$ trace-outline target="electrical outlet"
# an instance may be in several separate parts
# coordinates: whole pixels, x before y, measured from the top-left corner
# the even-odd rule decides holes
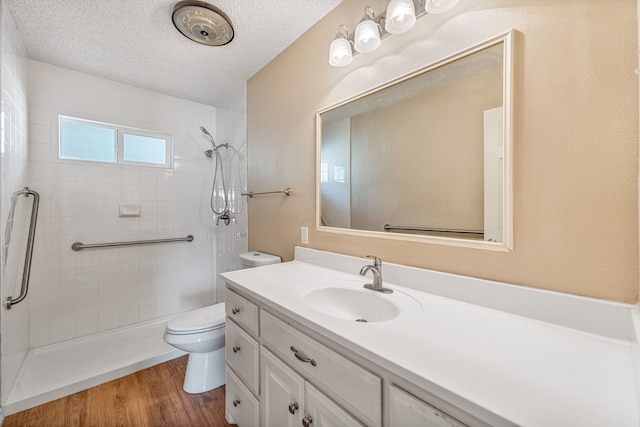
[[[308,227],[301,227],[300,231],[301,233],[301,243],[303,244],[307,244],[309,243],[308,236]]]

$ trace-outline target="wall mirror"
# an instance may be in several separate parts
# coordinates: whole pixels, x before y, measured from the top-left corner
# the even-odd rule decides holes
[[[316,211],[317,230],[323,231],[508,251],[512,249],[513,230],[512,199],[512,31],[423,67],[417,71],[318,112],[316,116],[317,142],[317,195]]]

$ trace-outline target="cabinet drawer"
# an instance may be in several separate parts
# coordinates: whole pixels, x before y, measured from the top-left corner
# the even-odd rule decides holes
[[[227,367],[226,372],[226,381],[225,396],[226,412],[232,416],[239,427],[259,426],[259,403],[251,394],[238,378]]]
[[[231,290],[227,289],[226,296],[226,303],[225,305],[227,318],[228,317],[232,319],[245,328],[246,328],[249,333],[255,337],[257,337],[258,331],[258,307],[254,304]]]
[[[258,385],[259,377],[258,373],[259,345],[254,339],[233,322],[226,322],[225,351],[225,357],[227,365],[231,367],[237,375],[241,377],[252,392],[257,395],[258,393]]]
[[[443,427],[465,427],[467,426],[454,419],[446,414],[414,396],[391,384],[389,388],[389,403],[390,427],[418,426]]]
[[[323,345],[305,335],[266,312],[261,311],[261,333],[264,344],[268,346],[284,360],[317,385],[321,385],[348,410],[370,426],[381,426],[382,401],[381,394],[381,378],[359,366]]]

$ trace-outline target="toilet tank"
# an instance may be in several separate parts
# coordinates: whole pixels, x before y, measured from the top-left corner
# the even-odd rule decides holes
[[[257,267],[267,265],[280,263],[282,259],[278,256],[274,255],[257,251],[251,251],[249,252],[241,253],[240,258],[241,264],[243,269],[248,268]]]

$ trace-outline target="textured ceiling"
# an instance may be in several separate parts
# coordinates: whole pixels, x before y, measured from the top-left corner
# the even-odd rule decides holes
[[[224,11],[234,24],[235,36],[230,44],[218,47],[204,46],[189,40],[176,30],[171,19],[172,9],[179,0],[4,0],[15,22],[29,58],[116,81],[218,107],[231,108],[237,107],[245,82],[343,0],[212,0],[208,2]]]

